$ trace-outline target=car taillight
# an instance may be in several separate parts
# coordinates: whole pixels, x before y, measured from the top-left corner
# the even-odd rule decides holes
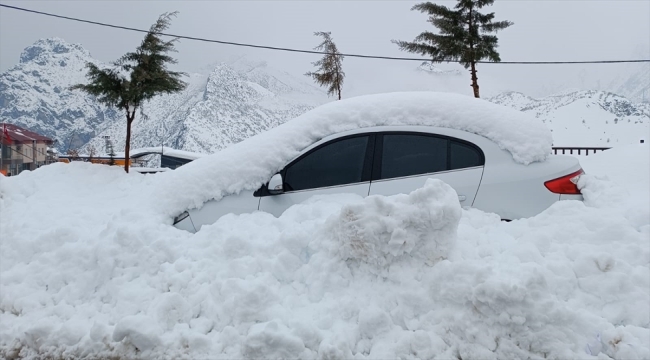
[[[555,179],[547,181],[544,184],[547,189],[554,193],[559,194],[581,194],[581,193],[577,186],[577,177],[585,172],[581,169],[580,170],[562,177]]]

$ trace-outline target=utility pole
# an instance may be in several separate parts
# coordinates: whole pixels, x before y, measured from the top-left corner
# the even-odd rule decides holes
[[[72,139],[76,132],[76,128],[72,133],[69,139],[68,144],[66,151],[67,153],[70,150]]]
[[[5,150],[4,137],[4,132],[5,124],[4,122],[2,127],[3,129],[0,139],[0,171],[2,171],[4,167],[3,161],[4,157]]]
[[[111,166],[115,164],[114,157],[115,155],[112,143],[110,139],[110,136],[106,135],[102,137],[105,139],[105,144],[106,150],[110,157],[109,164]]]
[[[38,155],[36,151],[36,140],[32,140],[32,164],[31,169],[32,171],[36,169],[37,167],[37,163]]]
[[[161,163],[162,161],[162,157],[164,144],[164,140],[165,132],[164,123],[161,122],[162,133],[161,140]]]

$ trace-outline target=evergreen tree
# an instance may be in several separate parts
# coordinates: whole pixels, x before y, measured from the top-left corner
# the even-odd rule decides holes
[[[321,86],[328,86],[328,95],[332,95],[337,94],[340,101],[341,97],[341,90],[345,75],[345,74],[342,70],[342,61],[344,57],[341,55],[331,37],[331,32],[315,32],[314,35],[323,37],[323,40],[321,44],[314,48],[315,50],[322,51],[326,53],[321,60],[311,63],[315,66],[319,67],[317,72],[309,72],[304,75],[311,77]]]
[[[401,50],[433,57],[432,62],[441,62],[449,60],[458,62],[466,68],[470,68],[474,96],[479,99],[479,88],[477,80],[476,62],[485,59],[494,62],[500,62],[500,57],[496,49],[498,45],[498,40],[496,36],[487,34],[502,30],[514,24],[509,21],[503,21],[493,22],[494,13],[483,14],[478,11],[485,6],[492,5],[495,0],[458,0],[454,9],[429,2],[417,4],[411,8],[430,15],[428,22],[432,23],[439,31],[439,35],[426,31],[417,36],[413,42],[399,41],[392,40]]]
[[[135,118],[136,109],[140,109],[144,102],[158,95],[179,92],[187,86],[181,79],[184,73],[167,70],[167,65],[177,63],[168,53],[175,52],[174,43],[179,39],[173,39],[166,41],[162,39],[162,32],[168,28],[172,17],[178,13],[174,12],[162,14],[152,26],[139,46],[134,52],[129,52],[113,63],[114,69],[101,69],[91,63],[87,63],[89,84],[81,84],[73,86],[72,89],[80,89],[96,97],[99,102],[125,111],[127,123],[125,150],[125,170],[128,174],[129,168],[131,132],[131,126]]]

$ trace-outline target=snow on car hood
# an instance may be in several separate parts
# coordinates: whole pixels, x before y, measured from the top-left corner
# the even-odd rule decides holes
[[[457,94],[428,92],[402,92],[361,96],[329,103],[316,108],[275,128],[231,146],[215,154],[198,159],[172,172],[165,178],[169,187],[168,193],[176,193],[182,189],[183,196],[157,198],[160,202],[156,207],[170,210],[170,217],[189,207],[200,207],[205,201],[245,190],[255,190],[307,146],[325,137],[336,133],[365,127],[393,125],[423,125],[457,129],[484,136],[511,153],[515,161],[524,164],[545,160],[551,150],[552,134],[542,122],[521,112],[483,100]]]

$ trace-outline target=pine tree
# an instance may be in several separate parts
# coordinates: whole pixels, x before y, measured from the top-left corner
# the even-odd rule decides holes
[[[314,35],[323,37],[323,40],[321,44],[314,48],[315,50],[322,51],[326,53],[321,60],[311,63],[315,66],[319,67],[317,72],[309,72],[304,75],[311,77],[321,86],[328,86],[328,96],[336,94],[339,100],[341,99],[341,90],[345,75],[345,74],[342,70],[342,61],[344,57],[338,50],[331,37],[331,32],[315,32]]]
[[[79,84],[72,87],[72,89],[80,89],[96,97],[99,102],[125,111],[127,123],[125,150],[125,170],[128,174],[129,168],[131,131],[131,126],[135,118],[136,110],[140,109],[144,102],[158,95],[173,93],[183,90],[187,84],[180,79],[186,74],[168,70],[167,65],[177,63],[168,53],[176,51],[174,45],[176,38],[166,41],[162,39],[162,32],[168,29],[171,20],[178,12],[162,14],[152,26],[139,46],[134,52],[129,52],[113,63],[113,69],[102,69],[91,63],[87,63],[89,84]]]
[[[479,88],[476,73],[476,62],[485,59],[494,62],[502,61],[496,49],[499,41],[496,36],[487,34],[502,30],[514,24],[509,21],[503,21],[493,22],[494,13],[483,14],[478,11],[485,6],[492,5],[495,0],[458,0],[453,10],[445,6],[434,4],[430,2],[422,3],[413,6],[411,10],[417,10],[430,16],[428,22],[432,23],[439,31],[439,35],[426,31],[417,36],[413,42],[399,41],[393,40],[401,50],[432,57],[433,62],[453,61],[462,64],[466,69],[470,68],[474,97],[479,98]]]

